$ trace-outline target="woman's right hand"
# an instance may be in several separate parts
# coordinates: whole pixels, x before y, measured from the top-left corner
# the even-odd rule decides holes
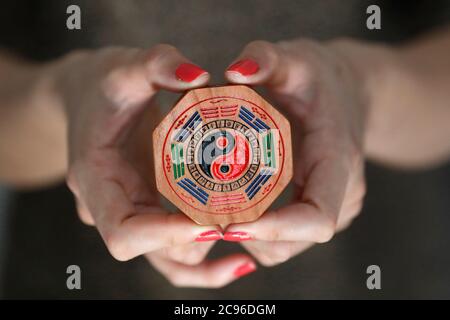
[[[151,144],[151,133],[154,128],[157,112],[152,98],[161,89],[179,92],[207,84],[210,75],[202,69],[192,64],[174,47],[167,45],[158,45],[148,50],[121,48],[110,48],[94,51],[74,53],[53,64],[57,91],[60,95],[68,123],[69,167],[67,177],[68,184],[75,196],[80,219],[87,224],[96,226],[111,254],[118,260],[128,260],[144,254],[152,264],[176,286],[220,287],[255,269],[255,265],[248,255],[236,254],[213,261],[204,261],[205,257],[216,241],[223,237],[218,226],[199,226],[182,214],[170,214],[159,205],[157,192],[155,188]]]

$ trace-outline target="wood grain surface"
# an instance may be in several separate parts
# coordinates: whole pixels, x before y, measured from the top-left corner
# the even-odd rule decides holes
[[[194,221],[202,225],[225,224],[251,221],[259,218],[288,184],[292,176],[292,157],[290,125],[286,118],[251,88],[241,85],[211,87],[191,90],[183,96],[153,132],[155,174],[158,191]]]

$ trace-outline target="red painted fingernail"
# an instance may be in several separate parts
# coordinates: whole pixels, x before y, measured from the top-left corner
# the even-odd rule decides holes
[[[197,242],[213,241],[222,239],[222,233],[216,230],[211,230],[213,231],[209,231],[201,233],[195,240]]]
[[[230,66],[227,70],[228,71],[237,72],[244,76],[248,76],[254,74],[259,70],[259,66],[258,63],[251,59],[245,59],[237,62]]]
[[[224,235],[223,240],[228,241],[237,242],[250,240],[252,239],[250,235],[248,233],[244,232],[226,232]]]
[[[250,261],[243,264],[236,268],[233,273],[235,277],[237,277],[238,278],[248,274],[255,271],[256,270],[256,266],[254,262]]]
[[[178,66],[178,67],[175,72],[177,78],[182,81],[187,82],[191,82],[198,78],[199,76],[207,73],[208,72],[199,67],[193,64],[189,63],[183,63]]]

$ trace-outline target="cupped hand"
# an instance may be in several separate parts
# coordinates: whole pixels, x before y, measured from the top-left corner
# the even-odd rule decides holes
[[[264,86],[274,99],[275,105],[289,115],[294,138],[294,174],[295,196],[292,203],[280,209],[267,212],[255,222],[230,225],[224,235],[224,240],[247,240],[241,244],[264,265],[273,265],[286,261],[314,244],[329,241],[336,232],[348,226],[361,210],[365,193],[363,139],[367,106],[362,77],[335,43],[321,44],[306,39],[275,44],[259,41],[251,42],[225,73],[225,77],[232,83]]]
[[[179,286],[216,287],[226,285],[245,273],[254,270],[255,266],[250,257],[243,254],[232,255],[213,261],[205,261],[205,257],[215,242],[222,238],[221,229],[215,226],[199,226],[180,213],[172,214],[165,211],[159,204],[155,188],[151,144],[151,134],[158,121],[158,114],[153,98],[159,90],[181,91],[204,85],[210,80],[207,72],[191,63],[174,47],[167,45],[158,45],[148,50],[121,48],[110,48],[94,51],[73,53],[56,63],[57,85],[68,120],[69,169],[67,179],[68,184],[75,196],[80,217],[83,222],[96,226],[111,254],[118,260],[128,260],[144,254],[152,264],[174,284]]]

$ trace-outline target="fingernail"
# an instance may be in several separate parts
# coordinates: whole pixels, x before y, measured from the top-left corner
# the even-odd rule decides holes
[[[251,236],[248,233],[244,232],[226,232],[224,235],[223,240],[228,241],[237,242],[251,240]]]
[[[228,71],[237,72],[244,76],[248,76],[254,74],[259,70],[259,66],[258,63],[251,59],[245,59],[237,62],[230,66],[227,70]]]
[[[241,265],[235,269],[233,273],[235,277],[237,277],[238,278],[248,274],[255,271],[256,270],[256,266],[254,262],[250,261]]]
[[[178,67],[175,72],[177,79],[178,79],[185,82],[191,82],[198,78],[199,76],[207,73],[208,72],[199,67],[193,64],[189,63],[183,63],[178,66]]]
[[[213,241],[222,239],[222,233],[216,230],[211,230],[213,231],[209,231],[201,233],[195,240],[197,242]]]

